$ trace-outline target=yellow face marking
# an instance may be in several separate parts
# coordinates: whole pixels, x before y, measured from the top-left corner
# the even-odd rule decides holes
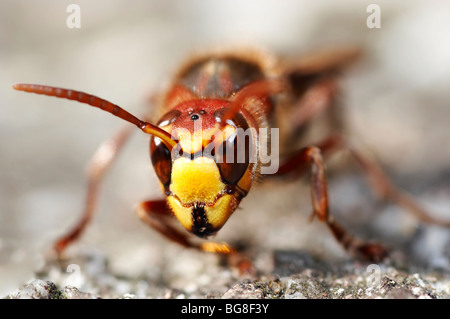
[[[226,184],[221,181],[221,175],[218,167],[214,159],[209,157],[198,157],[193,160],[187,157],[182,156],[173,161],[172,165],[170,191],[173,195],[167,197],[168,203],[179,222],[189,231],[198,232],[196,227],[193,231],[194,217],[194,207],[200,204],[204,212],[208,226],[214,232],[220,229],[225,223],[237,207],[238,201],[234,196],[225,193],[226,188]],[[183,152],[194,153],[205,147],[210,143],[212,134],[214,134],[215,145],[221,144],[236,132],[235,126],[227,125],[223,129],[219,130],[215,127],[206,132],[202,131],[196,132],[193,137],[187,130],[176,130]]]
[[[208,223],[216,230],[220,229],[225,223],[234,211],[237,205],[236,200],[233,195],[224,194],[226,185],[220,180],[220,172],[214,160],[210,158],[202,157],[192,160],[184,157],[180,157],[173,162],[170,190],[173,195],[167,197],[168,203],[174,214],[180,222],[187,230],[191,231],[193,224],[193,206],[198,203],[203,204]]]
[[[180,145],[184,152],[191,153],[195,153],[202,150],[202,147],[206,147],[210,142],[213,135],[215,136],[215,141],[216,145],[220,145],[227,139],[235,133],[236,129],[230,125],[226,125],[223,129],[217,129],[216,127],[212,128],[207,131],[201,130],[195,130],[193,135],[189,130],[183,129],[177,129],[176,134],[179,140]]]
[[[178,199],[172,196],[168,196],[167,199],[168,203],[176,217],[183,226],[186,229],[190,231],[192,227],[193,222],[192,217],[192,208],[190,207],[186,207],[182,206]]]
[[[219,230],[225,223],[234,211],[236,207],[233,196],[229,195],[224,195],[219,197],[217,201],[209,206],[204,206],[205,210],[208,221],[214,229]],[[180,222],[187,230],[191,231],[193,223],[192,210],[192,206],[190,207],[183,206],[177,198],[173,196],[168,196],[167,198],[169,206],[170,206],[174,214]]]
[[[205,207],[205,210],[208,221],[214,229],[219,229],[223,226],[235,209],[235,205],[232,205],[232,200],[233,202],[234,197],[230,195],[224,195],[219,198],[214,205]]]
[[[173,162],[171,180],[170,191],[180,199],[181,203],[186,205],[198,202],[208,204],[214,202],[218,194],[223,192],[225,188],[225,184],[220,181],[220,173],[216,164],[212,158],[201,157],[191,160],[185,157],[180,157]]]

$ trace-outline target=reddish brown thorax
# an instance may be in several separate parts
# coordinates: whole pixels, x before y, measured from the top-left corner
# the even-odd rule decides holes
[[[167,111],[174,110],[178,110],[181,112],[179,122],[174,123],[174,127],[182,127],[189,130],[193,129],[193,123],[191,115],[197,114],[201,116],[202,124],[205,129],[211,128],[215,124],[216,120],[214,113],[222,108],[228,107],[241,89],[252,83],[266,79],[265,71],[259,63],[238,56],[206,56],[190,63],[180,71],[172,88],[166,95],[164,103],[164,107]],[[270,92],[264,92],[264,98],[261,98],[262,105],[258,105],[259,110],[256,114],[243,105],[239,105],[236,109],[236,113],[238,112],[242,114],[250,126],[255,127],[260,127],[262,123],[269,114],[271,108],[271,104],[267,99]],[[260,112],[264,113],[264,119],[260,118],[261,116]],[[254,113],[252,117],[250,113]]]

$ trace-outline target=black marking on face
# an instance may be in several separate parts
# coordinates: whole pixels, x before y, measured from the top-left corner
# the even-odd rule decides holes
[[[215,233],[212,226],[208,221],[205,210],[204,205],[200,203],[197,203],[193,206],[192,211],[192,218],[193,222],[191,231],[197,236],[203,238],[205,238]]]

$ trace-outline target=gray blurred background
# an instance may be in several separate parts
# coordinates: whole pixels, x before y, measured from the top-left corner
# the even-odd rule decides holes
[[[71,29],[66,26],[67,6],[74,1],[48,1],[0,0],[0,297],[32,277],[53,241],[79,219],[85,188],[84,168],[99,144],[124,124],[110,115],[74,102],[17,92],[11,88],[12,83],[23,82],[46,84],[82,90],[110,100],[135,114],[146,113],[147,100],[152,93],[163,88],[187,54],[217,45],[256,45],[278,54],[294,55],[320,48],[349,44],[360,45],[366,52],[365,58],[343,80],[343,98],[349,130],[355,138],[375,155],[398,184],[412,193],[428,208],[441,217],[450,215],[450,107],[450,2],[442,0],[402,1],[321,0],[173,1],[76,1],[81,9],[81,29]],[[124,273],[138,273],[160,268],[161,260],[172,254],[176,264],[191,254],[166,241],[139,221],[133,210],[134,205],[142,200],[162,197],[148,157],[148,136],[136,132],[105,181],[98,213],[78,246],[96,247],[107,255],[113,268]],[[308,186],[286,181],[286,185],[272,182],[253,191],[219,234],[217,240],[248,239],[267,249],[302,249],[338,259],[347,256],[318,222],[305,225],[310,212]],[[448,270],[449,235],[447,230],[430,227],[417,233],[418,222],[394,206],[381,206],[362,190],[363,179],[338,174],[329,184],[336,215],[361,234],[383,234],[382,240],[405,241],[416,238],[410,249],[418,259]],[[369,29],[366,24],[367,6],[375,2],[381,9],[381,29]],[[174,273],[185,271],[174,266],[170,271]]]

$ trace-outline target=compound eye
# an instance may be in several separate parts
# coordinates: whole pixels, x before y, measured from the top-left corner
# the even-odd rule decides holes
[[[178,110],[172,110],[162,116],[157,125],[160,127],[163,127],[172,124],[181,114],[182,113]]]
[[[160,139],[156,137],[152,137],[150,143],[150,154],[152,163],[154,167],[156,173],[159,179],[164,186],[168,186],[170,183],[171,172],[172,164],[171,153],[164,143],[162,143]]]
[[[223,182],[230,184],[236,185],[243,176],[249,165],[252,153],[252,137],[251,132],[248,128],[248,124],[240,113],[237,113],[231,120],[227,120],[227,124],[236,127],[236,132],[227,138],[222,144],[220,148],[216,150],[215,157]],[[222,109],[216,112],[216,120],[220,123],[220,116],[225,113],[226,109]]]
[[[219,168],[220,173],[223,180],[226,184],[231,184],[236,185],[244,174],[249,164],[250,155],[249,154],[250,147],[249,146],[249,139],[247,136],[237,137],[239,135],[234,135],[229,138],[222,144],[222,148],[216,154],[216,162]]]
[[[156,137],[152,136],[150,142],[150,154],[152,163],[154,167],[156,173],[159,179],[164,186],[168,186],[170,183],[171,172],[172,164],[171,153],[164,143],[162,143],[160,139]],[[172,124],[182,113],[178,110],[172,110],[162,116],[162,117],[158,123],[158,127],[163,127]]]

